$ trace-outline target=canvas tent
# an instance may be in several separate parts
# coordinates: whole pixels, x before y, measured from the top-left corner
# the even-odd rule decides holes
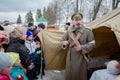
[[[90,63],[90,68],[101,67],[99,66],[105,67],[104,63],[111,60],[116,59],[116,60],[120,60],[120,8],[118,8],[114,10],[109,13],[102,16],[101,18],[97,19],[86,25],[86,27],[92,30],[94,34],[96,43],[95,49],[90,53],[91,60]]]
[[[64,32],[63,31],[51,30],[43,30],[38,34],[41,40],[42,46],[44,53],[45,60],[46,64],[46,69],[55,70],[64,70],[65,68],[66,60],[67,50],[65,50],[61,49],[60,44],[61,37],[62,37]]]
[[[100,51],[99,52],[95,52],[95,50],[93,55],[91,53],[91,56],[95,56],[104,55],[115,53],[120,52],[120,8],[118,8],[109,13],[105,15],[98,19],[97,19],[90,23],[85,26],[93,30],[94,36],[95,34],[96,46],[96,51]],[[95,53],[98,55],[94,55]]]
[[[107,56],[107,57],[104,58],[109,59],[113,59],[117,57],[119,58],[120,56],[119,56],[115,54],[120,54],[120,27],[119,29],[120,23],[120,8],[119,8],[115,10],[114,10],[111,12],[101,17],[102,18],[97,19],[92,22],[86,25],[88,26],[85,27],[92,29],[93,32],[95,37],[96,44],[95,48],[90,54],[91,58],[102,56],[101,57]],[[65,69],[65,65],[67,53],[67,49],[66,51],[61,49],[60,47],[60,43],[61,37],[62,37],[64,32],[60,31],[52,31],[48,30],[44,30],[38,34],[41,40],[41,42],[43,46],[43,50],[45,54],[46,65],[46,69],[62,70]],[[105,63],[104,59],[100,60],[102,58],[98,59],[97,59],[96,63],[101,62],[103,66],[104,61]],[[109,57],[107,55],[111,55]],[[99,66],[98,64],[95,65]]]

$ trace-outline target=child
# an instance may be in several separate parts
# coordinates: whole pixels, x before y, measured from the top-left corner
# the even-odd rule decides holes
[[[37,72],[38,70],[37,74],[38,76],[41,72],[41,78],[42,80],[42,75],[45,75],[44,71],[45,67],[45,64],[44,53],[42,49],[42,46],[41,41],[38,35],[37,35],[34,40],[36,43],[37,50],[36,48],[37,52],[37,70],[38,68]],[[38,25],[37,29],[38,33],[44,30],[45,29],[45,25],[42,23],[38,24]]]
[[[10,74],[10,73],[12,66],[11,65],[12,61],[11,57],[7,54],[3,52],[0,52],[0,80],[12,80],[12,79],[9,74]]]
[[[21,75],[23,79],[23,80],[28,80],[27,76],[26,75],[25,73],[26,72],[25,69],[22,67],[21,63],[20,63],[21,61],[20,61],[19,54],[13,52],[9,52],[8,55],[12,58],[12,70],[11,70],[10,75],[13,78],[13,80],[17,80],[17,77],[18,75]],[[24,71],[23,70],[24,70]],[[25,71],[25,72],[24,71]]]
[[[37,74],[38,76],[41,72],[42,75],[45,75],[44,68],[45,70],[45,61],[43,52],[41,48],[40,42],[36,40],[36,42],[35,40],[36,46],[37,50],[36,48],[37,54]]]
[[[29,75],[33,75],[31,77],[31,80],[36,79],[37,79],[37,75],[36,70],[37,70],[36,63],[37,56],[36,49],[36,45],[33,38],[33,33],[31,31],[27,30],[26,34],[26,38],[25,43],[26,47],[29,49],[30,53],[29,54],[31,58],[33,63],[34,63],[34,68],[31,70]]]
[[[27,36],[26,37],[25,44],[28,49],[29,49],[30,53],[29,53],[33,62],[34,64],[36,60],[36,56],[37,56],[35,49],[36,51],[36,45],[33,39],[33,33],[32,32],[28,30],[26,33]]]

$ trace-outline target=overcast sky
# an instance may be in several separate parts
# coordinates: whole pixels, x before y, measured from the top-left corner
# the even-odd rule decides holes
[[[23,22],[24,20],[24,18],[27,12],[29,12],[30,9],[35,16],[36,11],[38,8],[42,9],[47,6],[48,6],[48,4],[53,0],[0,0],[0,22],[3,22],[4,20],[8,20],[12,22],[16,22],[16,20],[18,16],[18,14],[20,14],[22,18]]]

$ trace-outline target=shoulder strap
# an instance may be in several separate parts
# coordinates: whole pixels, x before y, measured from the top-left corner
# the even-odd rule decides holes
[[[80,38],[81,34],[79,31],[76,37],[75,36],[72,31],[68,31],[69,36],[70,36],[73,41],[70,45],[71,48],[73,45],[79,45],[80,44],[78,40]],[[86,55],[83,54],[83,56],[87,63],[89,62],[89,60]]]
[[[81,34],[79,31],[76,37],[75,36],[72,31],[68,31],[69,36],[70,36],[73,41],[71,45],[71,46],[75,45],[79,45],[80,44],[78,40],[80,38]]]

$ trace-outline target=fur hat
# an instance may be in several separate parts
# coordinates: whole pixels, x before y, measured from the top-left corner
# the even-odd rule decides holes
[[[78,18],[83,19],[83,15],[80,13],[77,12],[73,14],[71,18],[72,20]]]
[[[107,68],[107,72],[111,74],[116,74],[120,73],[120,68],[116,68],[116,65],[120,64],[119,63],[119,62],[115,60],[111,60],[113,61],[108,62]]]
[[[17,53],[11,52],[6,53],[12,58],[12,65],[14,65],[19,57],[19,54]]]
[[[27,37],[26,35],[27,39],[28,37],[34,34],[30,31],[28,29],[26,33]]]
[[[39,25],[38,23],[38,27],[44,29],[45,27],[46,26],[42,23],[40,23]]]
[[[0,52],[0,71],[1,71],[11,65],[12,61],[11,57],[7,54],[3,52]]]

